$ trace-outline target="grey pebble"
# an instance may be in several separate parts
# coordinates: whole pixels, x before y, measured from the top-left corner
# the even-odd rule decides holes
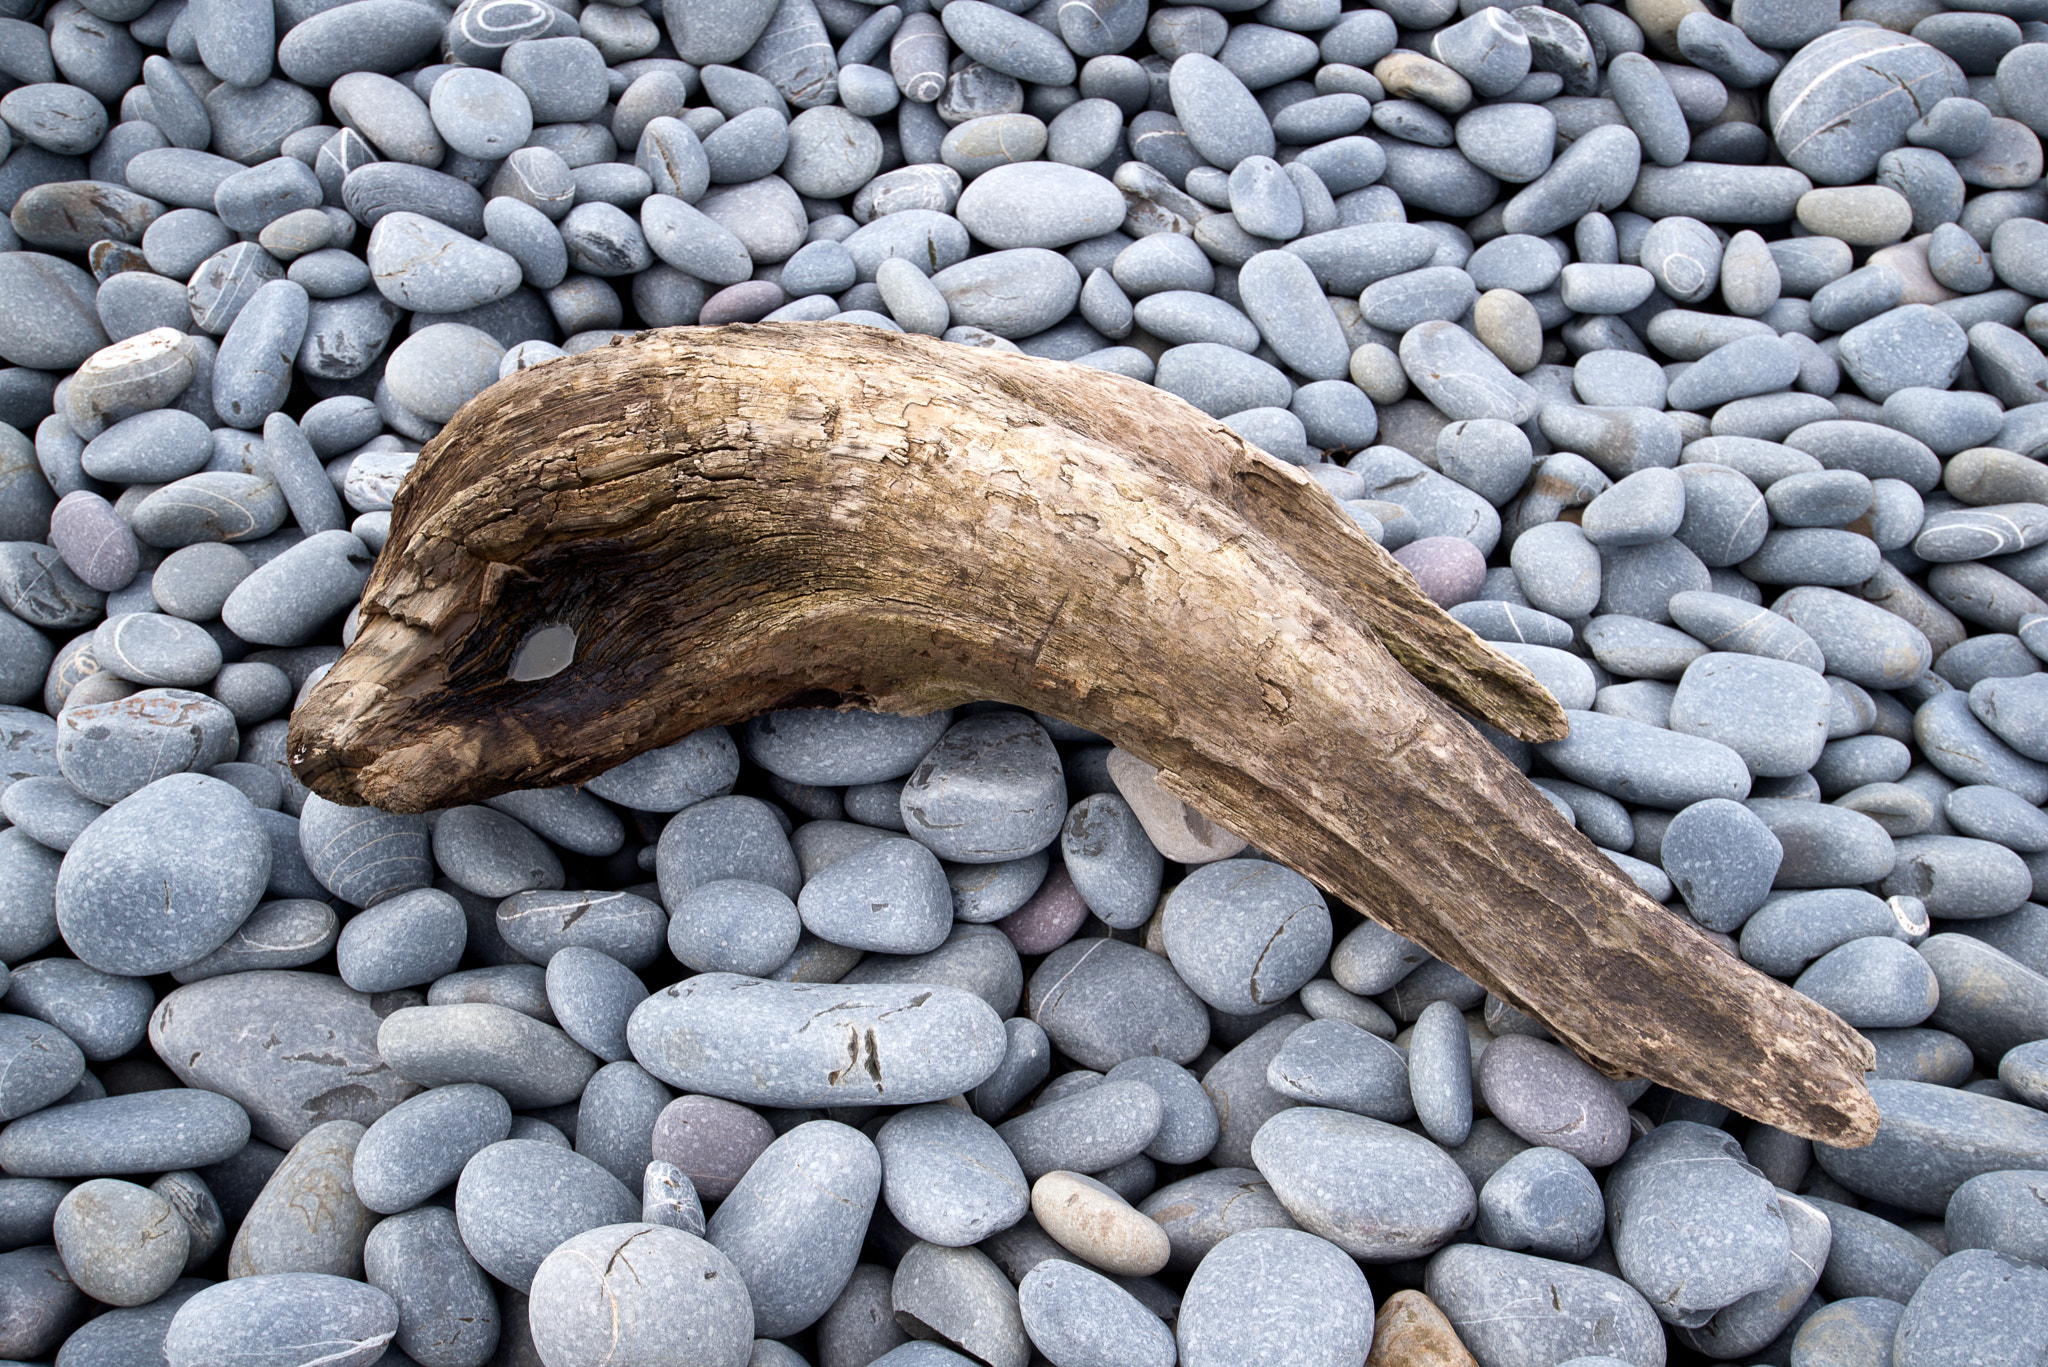
[[[1309,1367],[1337,1367],[1362,1358],[1373,1338],[1372,1294],[1356,1264],[1335,1245],[1303,1230],[1253,1228],[1237,1231],[1208,1250],[1190,1278],[1175,1329],[1183,1367],[1219,1367],[1252,1361],[1292,1362]]]
[[[874,1145],[858,1132],[830,1121],[815,1121],[795,1127],[770,1145],[707,1224],[706,1239],[738,1267],[752,1297],[755,1333],[761,1337],[786,1336],[812,1324],[829,1308],[851,1276],[882,1181],[882,1165]],[[807,1180],[789,1180],[799,1172]]]
[[[357,1193],[368,1209],[386,1214],[409,1209],[456,1180],[468,1160],[485,1147],[506,1138],[512,1119],[510,1108],[500,1093],[476,1083],[458,1083],[424,1092],[402,1103],[372,1123],[357,1145],[352,1166]]]
[[[49,1107],[14,1121],[0,1138],[0,1164],[11,1177],[79,1178],[149,1173],[203,1166],[229,1157],[248,1143],[248,1115],[226,1097],[193,1089],[173,1089],[89,1100]]]
[[[150,1044],[189,1087],[204,1087],[230,1096],[246,1108],[258,1136],[290,1147],[315,1125],[334,1118],[369,1124],[417,1089],[383,1062],[375,1047],[380,1022],[367,997],[326,976],[286,971],[250,971],[204,979],[173,991],[160,1001],[150,1022]],[[260,1031],[238,1035],[221,1025],[228,1020],[240,1026],[260,1025]]]
[[[513,1139],[488,1145],[466,1162],[456,1187],[455,1213],[465,1247],[484,1269],[516,1289],[529,1290],[549,1252],[584,1231],[630,1222],[639,1214],[639,1198],[593,1160],[539,1141]]]
[[[399,1311],[390,1297],[376,1288],[341,1277],[315,1273],[288,1273],[241,1278],[209,1286],[184,1303],[172,1320],[162,1345],[163,1359],[173,1367],[200,1367],[224,1352],[261,1367],[310,1367],[315,1362],[340,1367],[365,1367],[382,1357],[398,1331]],[[318,1357],[308,1356],[308,1341],[321,1350]]]

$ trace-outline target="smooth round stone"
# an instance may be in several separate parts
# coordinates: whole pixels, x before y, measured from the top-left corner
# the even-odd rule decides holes
[[[1032,1187],[1032,1211],[1040,1226],[1056,1243],[1104,1271],[1137,1278],[1164,1269],[1170,1254],[1170,1243],[1160,1226],[1130,1206],[1119,1193],[1098,1180],[1075,1173],[1054,1170],[1041,1176]]]
[[[1311,977],[1327,956],[1332,937],[1327,906],[1313,885],[1296,873],[1262,860],[1223,860],[1199,869],[1168,895],[1163,912],[1163,936],[1169,959],[1189,987],[1218,1010],[1239,1015],[1253,1014],[1286,999]]]
[[[1061,831],[1061,858],[1077,892],[1090,911],[1115,928],[1128,928],[1149,920],[1159,901],[1159,878],[1166,864],[1125,800],[1115,793],[1093,793],[1074,804]]]
[[[300,813],[300,846],[310,870],[323,886],[344,901],[365,907],[430,883],[433,873],[426,822],[417,816],[387,814],[372,808],[347,808],[310,794]]]
[[[1298,1229],[1272,1192],[1271,1187],[1256,1170],[1245,1168],[1207,1169],[1179,1182],[1162,1187],[1141,1202],[1140,1210],[1157,1221],[1167,1232],[1173,1248],[1169,1267],[1176,1271],[1190,1271],[1223,1239],[1245,1230],[1259,1228]]]
[[[417,1089],[385,1064],[375,1048],[380,1022],[367,997],[330,976],[282,971],[243,971],[194,982],[165,996],[150,1019],[150,1044],[188,1087],[208,1089],[232,1098],[245,1108],[258,1137],[290,1148],[318,1123],[337,1118],[369,1124]],[[158,1170],[199,1164],[159,1164]]]
[[[359,1277],[363,1270],[363,1246],[376,1217],[358,1200],[349,1174],[352,1156],[365,1128],[353,1121],[333,1121],[314,1127],[285,1157],[271,1175],[241,1223],[228,1257],[230,1275],[243,1277],[286,1272],[310,1272]],[[317,1206],[324,1218],[309,1221],[300,1212],[309,1204]]]
[[[1267,1083],[1279,1094],[1308,1105],[1328,1107],[1398,1124],[1415,1117],[1409,1094],[1407,1064],[1398,1050],[1352,1023],[1336,1020],[1318,1020],[1289,1034],[1267,1069]]]
[[[1605,1229],[1605,1210],[1599,1186],[1583,1163],[1556,1148],[1534,1147],[1517,1154],[1488,1178],[1479,1195],[1477,1231],[1481,1242],[1495,1248],[1570,1261],[1584,1260],[1600,1242]]]
[[[496,926],[508,945],[536,964],[547,965],[563,950],[573,946],[593,948],[636,971],[653,962],[671,925],[659,904],[629,892],[586,892],[541,890],[517,893],[500,903],[495,914]]]
[[[76,960],[52,958],[18,966],[11,977],[7,1005],[14,1014],[16,1048],[34,1052],[16,1062],[27,1069],[23,1082],[39,1071],[47,1074],[41,1085],[46,1089],[68,1073],[66,1041],[91,1062],[107,1062],[126,1054],[143,1039],[155,998],[145,981],[104,974]],[[21,1029],[20,1018],[26,1016],[55,1027],[59,1033]],[[70,1089],[55,1090],[49,1099],[59,1099]],[[18,1116],[35,1107],[12,1106]]]
[[[627,1028],[634,1059],[658,1078],[678,1088],[755,1104],[792,1106],[889,1103],[914,1104],[960,1094],[991,1074],[1000,1062],[1005,1040],[999,1018],[978,997],[956,988],[875,986],[852,1002],[830,985],[766,983],[718,972],[693,978],[656,993],[635,1009]],[[949,1041],[944,1053],[930,1052],[939,1038]],[[907,1010],[913,995],[924,997],[914,1014]]]
[[[1878,607],[1831,588],[1802,587],[1792,589],[1774,602],[1771,609],[1805,631],[1822,650],[1828,672],[1869,688],[1892,689],[1923,671],[1931,662],[1932,650],[1921,633],[1909,623]]]
[[[1018,1283],[1017,1296],[1025,1330],[1035,1346],[1055,1362],[1081,1364],[1117,1362],[1139,1367],[1171,1367],[1177,1353],[1172,1333],[1130,1293],[1102,1274],[1061,1259],[1051,1258],[1038,1264]]]
[[[1141,1081],[1093,1084],[1048,1101],[1043,1095],[1031,1111],[998,1127],[998,1133],[1017,1158],[1025,1175],[1034,1181],[1050,1171],[1088,1169],[1102,1172],[1129,1161],[1153,1143],[1163,1122],[1163,1105],[1157,1092]]]
[[[369,1210],[387,1214],[409,1209],[456,1180],[469,1159],[489,1145],[506,1139],[512,1120],[511,1109],[501,1094],[480,1084],[458,1083],[424,1092],[402,1103],[371,1124],[356,1147],[352,1168],[357,1195]]]
[[[1811,769],[1825,745],[1831,695],[1824,679],[1799,665],[1747,655],[1709,654],[1687,666],[1672,705],[1670,724],[1672,731],[1724,744],[1740,755],[1752,774],[1760,776],[1790,776]]]
[[[739,769],[739,752],[724,727],[711,727],[693,733],[669,745],[642,753],[592,780],[584,787],[597,797],[638,811],[673,812],[731,790]]]
[[[1126,213],[1123,193],[1103,177],[1083,168],[1044,162],[1026,162],[996,166],[977,177],[960,195],[955,215],[975,238],[995,248],[1056,248],[1101,235],[1120,226]]]
[[[365,1281],[392,1297],[399,1307],[400,1327],[395,1344],[414,1361],[451,1367],[477,1360],[498,1342],[502,1328],[498,1306],[485,1274],[463,1247],[456,1217],[444,1206],[429,1206],[381,1222],[371,1231],[363,1254]]]
[[[1582,1367],[1605,1367],[1614,1362],[1653,1361],[1664,1345],[1663,1330],[1650,1306],[1628,1282],[1595,1269],[1477,1244],[1453,1245],[1429,1261],[1424,1288],[1466,1346],[1490,1358],[1578,1364]]]
[[[197,688],[211,681],[221,668],[221,650],[210,634],[195,624],[163,614],[144,612],[110,616],[94,633],[92,651],[103,672],[145,687]]]
[[[248,1144],[249,1120],[242,1108],[224,1096],[192,1089],[171,1089],[89,1100],[50,1107],[14,1121],[0,1138],[0,1164],[11,1177],[82,1178],[111,1175],[153,1173],[202,1166],[227,1159]]]
[[[795,904],[780,891],[762,884],[734,879],[718,879],[698,886],[676,904],[667,932],[668,948],[685,964],[701,972],[730,972],[757,975],[767,975],[790,956],[801,934],[802,924]]]
[[[521,283],[521,270],[513,258],[430,218],[412,212],[392,212],[378,219],[370,234],[367,253],[378,290],[395,305],[425,313],[452,313],[503,299]]]
[[[1058,757],[1044,731],[1026,714],[1005,712],[974,715],[952,726],[909,775],[901,796],[901,810],[909,835],[941,857],[959,863],[999,863],[1039,851],[1057,839],[1066,814],[1064,775]]]
[[[853,1129],[826,1120],[799,1125],[770,1144],[707,1223],[706,1239],[738,1267],[752,1298],[755,1334],[762,1337],[787,1336],[815,1322],[833,1303],[852,1273],[882,1181],[882,1165],[873,1144]]]
[[[1895,1028],[1919,1025],[1931,1015],[1939,995],[1934,970],[1904,942],[1887,937],[1855,939],[1828,952],[1806,969],[1794,984],[1795,989],[1831,1010],[1857,1028]]]
[[[1393,557],[1413,575],[1424,594],[1441,607],[1452,607],[1471,600],[1478,593],[1485,576],[1485,555],[1463,537],[1434,536],[1421,538],[1397,549]]]
[[[1851,886],[1883,879],[1896,862],[1897,854],[1890,836],[1875,820],[1847,807],[1783,799],[1755,799],[1747,805],[1771,830],[1784,852],[1774,886],[1781,888],[1825,888]]]
[[[10,1120],[33,1113],[67,1096],[77,1086],[84,1072],[84,1059],[77,1045],[59,1028],[21,1015],[0,1014],[0,1056],[7,1059],[7,1072],[0,1084],[0,1115]]]
[[[1629,1145],[1630,1132],[1626,1111],[1604,1078],[1560,1046],[1525,1036],[1506,1036],[1488,1045],[1475,1070],[1479,1091],[1496,1118],[1531,1144],[1560,1149],[1590,1167],[1603,1167],[1615,1161]]]
[[[453,323],[431,325],[415,332],[393,350],[386,364],[386,375],[394,396],[410,411],[432,422],[448,422],[463,405],[496,380],[504,350],[490,335],[472,327]]]
[[[1849,1150],[1817,1143],[1814,1156],[1830,1177],[1853,1190],[1920,1213],[1939,1216],[1962,1183],[1983,1173],[2018,1169],[2033,1161],[2023,1157],[2048,1141],[2048,1123],[2033,1109],[1962,1090],[1918,1082],[1878,1080],[1870,1085],[1881,1115],[1878,1138],[1867,1149]]]
[[[666,823],[657,847],[656,870],[664,905],[675,905],[698,886],[723,877],[762,882],[793,898],[800,888],[800,870],[774,811],[756,798],[729,796],[712,798],[689,807]]]
[[[478,1151],[463,1167],[455,1192],[455,1212],[464,1245],[486,1272],[519,1290],[529,1290],[546,1257],[565,1241],[588,1230],[630,1222],[639,1213],[639,1198],[591,1158],[536,1140],[511,1139],[494,1143]]]
[[[1764,903],[1784,856],[1783,847],[1767,825],[1741,804],[1723,799],[1713,799],[1688,806],[1673,820],[1663,839],[1660,861],[1695,918],[1710,929],[1731,933]]]
[[[748,758],[771,773],[795,783],[825,786],[842,786],[880,782],[909,774],[944,733],[951,720],[950,711],[911,717],[861,711],[818,708],[769,712],[747,722],[740,742]]]
[[[466,942],[467,927],[459,901],[436,889],[418,889],[383,901],[379,906],[356,915],[342,929],[336,949],[338,972],[347,985],[361,992],[385,992],[398,988],[424,985],[456,969]]]
[[[884,839],[839,860],[804,885],[796,904],[805,926],[821,938],[850,947],[893,954],[917,954],[938,947],[951,927],[952,897],[943,867],[929,849],[911,839]]]
[[[160,1351],[170,1367],[201,1367],[227,1353],[238,1361],[272,1367],[364,1367],[381,1358],[398,1331],[399,1309],[382,1290],[346,1278],[319,1273],[289,1273],[245,1277],[208,1286],[183,1304],[171,1321]]]
[[[506,897],[536,889],[559,889],[564,877],[559,859],[542,839],[511,817],[483,806],[462,806],[444,812],[433,827],[432,842],[434,859],[445,875],[460,886],[484,897]]]
[[[245,552],[223,543],[209,542],[179,549],[164,558],[152,575],[151,591],[159,610],[194,623],[215,620],[231,591],[255,569]]]
[[[1705,1323],[1716,1310],[1775,1282],[1792,1245],[1771,1183],[1743,1159],[1741,1148],[1725,1133],[1687,1120],[1664,1124],[1633,1147],[1609,1177],[1607,1195],[1612,1246],[1623,1273],[1666,1322],[1689,1328]],[[1710,1245],[1678,1233],[1698,1220],[1710,1220],[1721,1235]]]
[[[67,493],[48,517],[50,543],[70,570],[89,588],[104,591],[123,589],[134,579],[139,563],[139,547],[131,530],[104,498],[83,489]]]
[[[773,1130],[753,1110],[710,1096],[688,1095],[669,1103],[656,1122],[652,1142],[655,1159],[673,1164],[687,1176],[697,1191],[707,1200],[723,1200],[775,1137]]]
[[[1081,276],[1074,266],[1058,253],[1037,246],[994,251],[938,270],[930,279],[945,298],[954,324],[982,328],[999,337],[1014,339],[1028,337],[1057,323],[1072,311],[1080,295]],[[889,222],[885,218],[870,228]]]
[[[72,951],[103,972],[136,976],[178,968],[216,950],[254,909],[270,876],[269,842],[261,836],[253,808],[237,790],[219,780],[196,774],[173,774],[120,801],[73,843],[55,886],[58,925]]]
[[[1914,1293],[1901,1318],[1894,1342],[1894,1361],[1906,1364],[1963,1360],[1970,1354],[1991,1354],[1995,1357],[2025,1355],[2048,1334],[2041,1310],[2042,1298],[2048,1295],[2048,1269],[1986,1249],[1958,1250],[1935,1267]]]
[[[630,1055],[624,1031],[632,1010],[648,993],[635,972],[602,952],[573,944],[558,952],[547,966],[546,986],[549,1004],[565,1034],[608,1063],[620,1063]]]
[[[711,1367],[745,1367],[753,1348],[754,1317],[747,1287],[738,1268],[716,1248],[690,1232],[648,1223],[620,1223],[583,1231],[552,1250],[533,1277],[528,1313],[535,1347],[549,1363],[578,1367],[682,1353]]]
[[[839,979],[844,984],[891,983],[937,984],[968,990],[988,1003],[1000,1017],[1009,1018],[1017,1007],[1023,991],[1023,971],[1016,950],[999,927],[954,926],[940,947],[922,955],[869,955]]]
[[[1021,1219],[1030,1206],[1031,1190],[1017,1161],[991,1126],[949,1106],[925,1105],[897,1112],[874,1137],[883,1169],[883,1197],[893,1215],[917,1237],[942,1246],[957,1247],[975,1243]]]
[[[1428,1254],[1471,1220],[1476,1205],[1472,1186],[1455,1164],[1427,1140],[1382,1121],[1315,1107],[1296,1107],[1279,1113],[1261,1127],[1252,1144],[1254,1161],[1288,1211],[1301,1224],[1356,1257],[1386,1262]]]
[[[1358,1265],[1330,1242],[1302,1230],[1248,1228],[1230,1235],[1209,1250],[1189,1281],[1175,1328],[1183,1367],[1224,1367],[1249,1362],[1289,1362],[1311,1367],[1340,1367],[1362,1360],[1373,1339],[1372,1294]]]
[[[1594,712],[1570,712],[1573,734],[1565,741],[1545,743],[1540,753],[1568,777],[1615,797],[1674,810],[1715,796],[1740,800],[1749,791],[1749,775],[1740,755],[1717,741],[1702,737],[1684,736],[1638,722]]]
[[[507,1007],[481,1003],[405,1007],[386,1017],[378,1032],[378,1051],[397,1073],[422,1086],[440,1086],[455,1082],[480,1082],[498,1089],[515,1107],[528,1108],[559,1105],[580,1095],[596,1065],[594,1057],[560,1030]]]

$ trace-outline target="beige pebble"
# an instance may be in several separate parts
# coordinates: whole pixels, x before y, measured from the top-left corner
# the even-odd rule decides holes
[[[1109,756],[1107,771],[1155,847],[1168,859],[1191,864],[1207,863],[1232,857],[1244,849],[1248,841],[1223,829],[1163,789],[1157,782],[1158,769],[1117,748]]]
[[[1504,288],[1490,290],[1481,295],[1475,306],[1474,323],[1477,336],[1511,372],[1522,375],[1538,364],[1542,355],[1543,329],[1535,307],[1522,294]]]
[[[1643,31],[1645,40],[1656,53],[1670,60],[1679,60],[1682,56],[1677,44],[1677,28],[1684,18],[1693,13],[1713,13],[1701,0],[1627,0],[1626,13]]]
[[[1816,188],[1801,196],[1794,207],[1797,220],[1816,235],[1837,237],[1853,246],[1880,246],[1901,240],[1912,227],[1912,209],[1905,196],[1881,184]]]
[[[2048,466],[2012,451],[1993,447],[1977,447],[1962,451],[1946,462],[1943,473],[1943,487],[1963,503],[1980,506],[2017,502],[2048,502]]]
[[[1165,1268],[1170,1252],[1170,1242],[1162,1226],[1128,1204],[1118,1193],[1095,1179],[1071,1172],[1055,1171],[1043,1174],[1033,1186],[1031,1202],[1033,1215],[1051,1239],[1097,1268],[1119,1275],[1146,1276]]]
[[[1397,50],[1377,62],[1372,70],[1390,98],[1410,98],[1425,104],[1448,116],[1456,116],[1473,103],[1474,92],[1469,82],[1452,68],[1414,51]]]
[[[1421,1292],[1405,1289],[1388,1298],[1376,1319],[1373,1342],[1365,1367],[1478,1367],[1442,1311]]]
[[[1900,275],[1905,287],[1900,302],[1904,304],[1937,304],[1960,296],[1934,279],[1928,260],[1928,247],[1931,241],[1931,233],[1873,251],[1869,263],[1888,265]]]
[[[1353,350],[1349,365],[1350,378],[1377,404],[1390,405],[1402,399],[1408,391],[1408,379],[1396,353],[1388,347],[1375,343],[1366,343]]]

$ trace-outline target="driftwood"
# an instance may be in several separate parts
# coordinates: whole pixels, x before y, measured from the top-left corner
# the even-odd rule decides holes
[[[303,782],[331,800],[418,812],[522,787],[573,784],[695,730],[777,708],[830,705],[919,714],[982,697],[1017,703],[1092,728],[1158,769],[1164,788],[1487,986],[1614,1075],[1640,1074],[1799,1134],[1852,1146],[1875,1135],[1877,1112],[1861,1081],[1873,1049],[1834,1015],[1726,954],[1619,874],[1450,704],[1532,742],[1562,736],[1566,719],[1528,674],[1439,611],[1317,484],[1174,397],[1102,371],[854,326],[760,325],[653,332],[512,377],[466,408],[427,447],[396,502],[391,537],[362,598],[360,635],[293,719],[290,757]],[[573,661],[543,679],[549,647],[567,645],[574,630]]]

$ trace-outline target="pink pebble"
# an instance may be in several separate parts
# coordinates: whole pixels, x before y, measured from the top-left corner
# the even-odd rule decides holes
[[[1052,863],[1038,891],[1020,909],[994,923],[1011,939],[1018,953],[1025,956],[1049,953],[1072,938],[1088,915],[1088,909],[1063,863]]]
[[[1419,539],[1394,552],[1394,558],[1411,572],[1426,595],[1440,607],[1450,608],[1473,599],[1481,589],[1486,573],[1485,557],[1476,547],[1462,538],[1438,536]]]

